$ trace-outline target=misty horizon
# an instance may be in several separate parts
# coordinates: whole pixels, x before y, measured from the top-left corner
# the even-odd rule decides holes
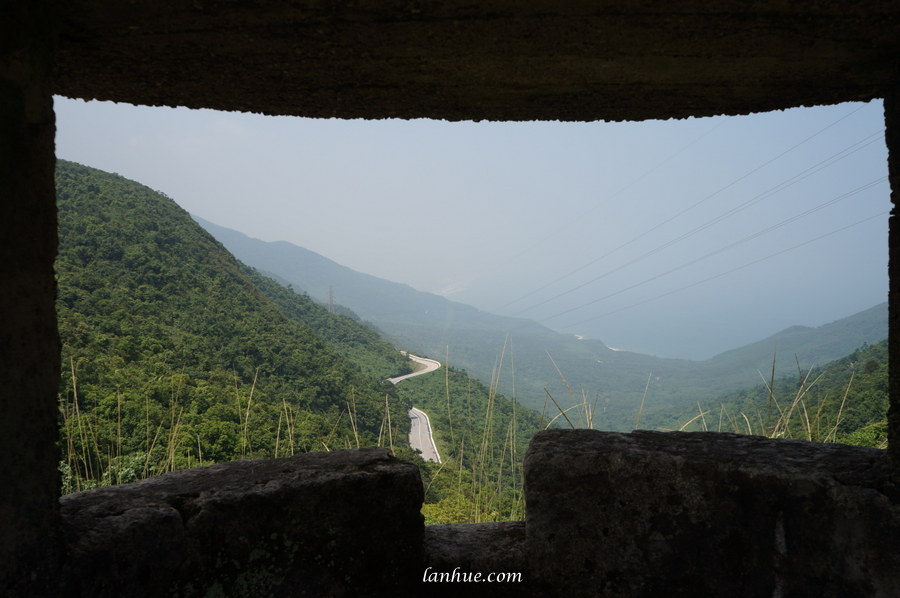
[[[771,331],[740,345],[731,346],[718,352],[702,358],[691,358],[680,355],[660,355],[648,352],[638,351],[623,347],[612,346],[601,338],[594,338],[575,333],[570,334],[562,331],[554,330],[555,332],[581,340],[588,341],[592,340],[601,342],[609,349],[613,351],[625,351],[649,355],[655,357],[679,359],[690,359],[694,361],[702,361],[755,342],[761,341],[784,331],[798,327],[812,329],[818,328],[882,305],[887,305],[885,301],[856,312],[849,313],[827,321],[807,323],[796,323],[780,329]],[[333,263],[340,268],[347,268],[359,274],[366,276],[372,276],[371,274],[357,271],[328,257],[285,240],[267,241],[250,237],[241,231],[224,227],[198,215],[191,216],[206,229],[210,224],[214,228],[225,228],[254,241],[275,245],[286,243],[303,251],[310,252],[323,259]],[[330,285],[329,290],[329,296],[312,292],[307,289],[294,289],[298,292],[309,292],[312,297],[323,304],[331,302],[342,306],[340,286]],[[434,295],[464,305],[469,305],[464,302],[445,295],[414,289],[414,291]],[[398,281],[385,281],[392,284],[410,286]],[[510,332],[514,334],[516,329],[512,328]],[[479,309],[475,306],[470,306]]]
[[[887,300],[887,211],[890,207],[881,102],[790,110],[760,115],[630,123],[452,123],[429,121],[334,121],[135,106],[57,99],[59,157],[129,177],[166,194],[190,212],[259,240],[291,242],[360,272],[445,296],[493,314],[532,319],[558,332],[599,340],[610,346],[651,355],[702,359],[797,325],[818,326],[864,310]]]

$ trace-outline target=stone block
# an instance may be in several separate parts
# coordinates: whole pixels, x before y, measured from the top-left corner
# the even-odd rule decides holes
[[[63,595],[91,597],[224,596],[403,596],[420,577],[422,569],[423,518],[420,512],[423,492],[418,469],[391,456],[387,450],[372,448],[324,453],[311,453],[288,458],[233,462],[175,472],[131,484],[114,486],[63,496],[61,506],[68,555]]]
[[[0,595],[6,598],[55,596],[60,560],[58,411],[57,398],[60,376],[60,348],[55,309],[56,285],[53,267],[57,246],[56,207],[54,185],[54,154],[55,122],[51,92],[56,38],[56,3],[44,0],[29,2],[3,2],[0,12],[0,199],[3,213],[0,219],[0,370],[0,560]]]
[[[896,596],[900,585],[900,511],[897,489],[892,485],[887,454],[874,449],[715,433],[668,433],[641,431],[625,434],[580,430],[551,430],[536,435],[525,458],[527,547],[532,575],[541,580],[545,596],[814,596],[818,598],[856,596]]]
[[[423,582],[419,595],[431,597],[489,596],[493,598],[524,598],[532,595],[525,548],[525,523],[520,521],[465,524],[447,524],[425,526],[425,570],[420,578]],[[426,575],[434,579],[440,579],[441,574],[449,575],[451,582],[427,581]],[[501,577],[502,581],[487,580],[490,573]],[[481,581],[474,581],[474,573],[481,573]],[[454,576],[464,581],[453,581]]]

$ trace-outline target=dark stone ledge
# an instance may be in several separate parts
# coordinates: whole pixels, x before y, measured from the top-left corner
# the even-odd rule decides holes
[[[132,484],[102,488],[65,496],[60,500],[68,554],[63,595],[69,596],[113,597],[200,596],[389,596],[405,594],[422,572],[422,486],[417,467],[397,460],[385,449],[360,449],[327,453],[312,453],[283,459],[235,462],[178,471]]]
[[[525,522],[493,522],[487,523],[430,525],[425,528],[425,569],[420,577],[422,583],[420,595],[432,597],[487,596],[494,598],[531,596],[530,590],[531,586],[525,549]],[[480,573],[483,578],[491,574],[521,574],[521,581],[483,582],[460,581],[442,582],[425,582],[426,573],[458,575]]]
[[[729,434],[636,432],[625,434],[580,430],[550,430],[535,436],[525,461],[527,546],[531,572],[542,584],[546,596],[893,596],[900,584],[900,510],[885,451]]]

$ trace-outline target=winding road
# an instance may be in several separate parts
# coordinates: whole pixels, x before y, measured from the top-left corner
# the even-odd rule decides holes
[[[410,446],[415,450],[420,450],[423,460],[441,463],[440,456],[435,445],[429,418],[425,412],[413,407],[408,412],[411,422],[409,437]],[[396,384],[406,379],[435,371],[442,366],[438,361],[407,354],[410,359],[424,367],[412,373],[388,379],[390,383]]]

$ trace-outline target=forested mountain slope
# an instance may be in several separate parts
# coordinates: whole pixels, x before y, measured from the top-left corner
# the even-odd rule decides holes
[[[463,304],[354,271],[313,252],[286,242],[267,243],[198,218],[199,222],[239,258],[324,302],[332,289],[337,300],[386,333],[396,345],[439,358],[449,350],[450,362],[488,385],[494,380],[494,364],[504,350],[515,367],[508,367],[497,383],[502,393],[515,394],[524,405],[541,410],[548,390],[567,407],[582,400],[581,391],[593,398],[600,397],[596,426],[605,429],[629,430],[634,425],[646,388],[647,394],[643,412],[646,423],[653,423],[658,412],[662,423],[674,407],[712,399],[721,394],[757,383],[759,370],[765,370],[776,352],[779,376],[794,370],[795,356],[805,368],[843,357],[865,342],[875,343],[887,337],[887,303],[833,323],[815,328],[793,327],[766,339],[701,362],[663,358],[610,349],[599,341],[579,339],[558,333],[531,321],[493,315]],[[572,399],[562,378],[576,391]]]
[[[875,344],[887,337],[888,306],[886,302],[850,316],[818,327],[794,326],[755,343],[720,354],[704,362],[701,372],[727,380],[726,372],[749,368],[766,372],[770,369],[773,357],[777,352],[776,375],[781,375],[796,370],[795,354],[801,363],[801,367],[820,366],[849,354],[864,344]]]
[[[409,423],[403,404],[385,401],[383,378],[407,371],[407,361],[378,335],[346,317],[330,314],[306,296],[295,294],[243,266],[171,200],[125,178],[60,160],[57,171],[60,247],[56,267],[59,282],[58,305],[64,375],[59,390],[67,489],[76,489],[102,481],[126,481],[179,467],[244,457],[267,457],[361,445],[386,444],[388,413],[393,427],[390,436],[402,446]]]
[[[689,429],[714,429],[817,441],[828,441],[884,448],[887,442],[888,376],[888,348],[885,340],[873,345],[865,345],[843,358],[818,367],[796,369],[793,375],[772,379],[770,369],[766,380],[755,386],[726,394],[713,400],[701,402],[694,411],[683,411],[672,422],[695,420]],[[695,418],[700,407],[710,412],[702,418]]]
[[[397,455],[420,464],[426,484],[426,512],[430,522],[477,521],[522,517],[521,463],[529,438],[548,421],[456,370],[416,378],[394,388],[385,378],[410,371],[410,361],[354,316],[335,315],[314,301],[240,263],[169,198],[122,177],[60,160],[57,172],[60,248],[56,265],[59,286],[58,305],[64,375],[59,384],[64,493],[110,483],[127,482],[178,468],[233,459],[284,456],[298,452],[375,445],[392,447]],[[414,404],[431,411],[445,462],[426,465],[408,446],[408,407]]]

